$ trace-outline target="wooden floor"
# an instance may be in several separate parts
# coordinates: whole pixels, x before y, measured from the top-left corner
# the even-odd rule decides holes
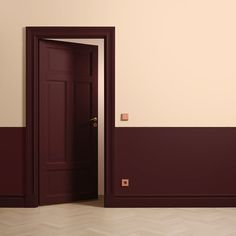
[[[68,204],[64,204],[27,209],[17,208],[0,208],[0,236],[55,236],[106,236],[110,235],[115,236],[162,236],[166,235],[175,236],[236,236],[236,208],[103,208],[103,200]]]

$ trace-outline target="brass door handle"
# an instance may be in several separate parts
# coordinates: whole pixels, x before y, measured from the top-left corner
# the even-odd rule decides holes
[[[90,119],[90,122],[97,122],[98,120],[98,118],[96,117],[94,117]]]
[[[97,117],[94,117],[90,119],[90,121],[92,124],[92,126],[96,128],[98,125],[97,123],[98,119]]]

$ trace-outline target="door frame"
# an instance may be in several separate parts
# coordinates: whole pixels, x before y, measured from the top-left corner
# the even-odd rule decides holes
[[[115,117],[115,27],[56,27],[48,26],[46,27],[26,27],[26,149],[24,178],[25,184],[25,199],[24,203],[25,207],[35,207],[39,206],[39,123],[39,94],[38,90],[39,78],[38,74],[39,70],[39,40],[43,38],[97,38],[104,39],[104,91],[104,172],[104,206],[108,206],[110,194],[111,196],[112,161],[114,153],[114,139]]]

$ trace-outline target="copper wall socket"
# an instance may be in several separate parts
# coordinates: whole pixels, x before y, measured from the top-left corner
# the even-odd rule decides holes
[[[124,187],[129,187],[129,179],[121,179],[121,186]]]

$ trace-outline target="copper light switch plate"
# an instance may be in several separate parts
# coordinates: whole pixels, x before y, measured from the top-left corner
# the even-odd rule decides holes
[[[122,113],[121,116],[121,121],[128,121],[129,117],[128,118],[128,113]]]
[[[121,186],[124,187],[129,187],[129,179],[121,179]]]

